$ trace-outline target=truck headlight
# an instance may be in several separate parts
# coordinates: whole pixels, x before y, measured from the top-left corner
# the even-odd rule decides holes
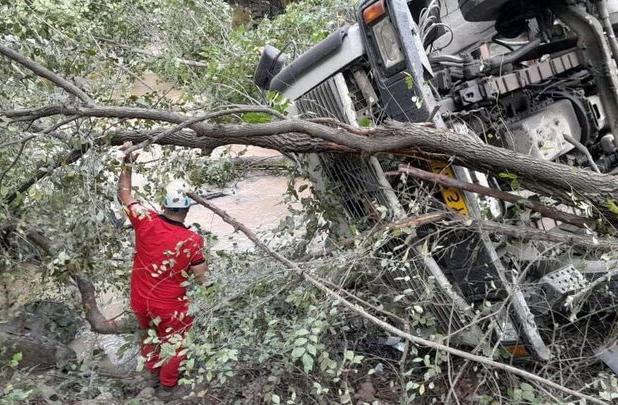
[[[381,57],[386,69],[388,69],[396,65],[404,60],[404,56],[400,48],[395,30],[388,17],[386,17],[374,25],[373,30]]]

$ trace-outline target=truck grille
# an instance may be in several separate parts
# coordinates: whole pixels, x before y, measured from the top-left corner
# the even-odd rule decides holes
[[[330,191],[340,199],[339,203],[343,206],[349,219],[356,225],[368,225],[381,217],[379,207],[388,207],[388,199],[381,185],[376,172],[368,160],[357,156],[341,154],[320,154],[318,158],[320,162],[320,168]],[[333,118],[345,123],[354,124],[354,120],[346,111],[346,106],[351,105],[349,100],[344,100],[341,95],[348,93],[341,91],[341,86],[345,86],[343,75],[339,74],[326,81],[295,101],[296,108],[302,118]]]
[[[400,207],[391,188],[385,181],[381,168],[375,159],[373,164],[369,159],[343,154],[321,154],[315,157],[319,162],[319,174],[324,188],[332,192],[344,209],[349,221],[359,229],[368,228],[380,220],[379,206],[386,207],[393,217]],[[469,324],[469,317],[465,310],[466,302],[454,292],[451,285],[433,259],[419,256],[408,259],[409,264],[403,268],[387,270],[380,275],[381,282],[395,289],[401,289],[402,285],[401,279],[406,279],[404,288],[411,293],[410,299],[414,302],[425,304],[435,320],[440,333],[446,334],[453,331],[462,329]],[[355,124],[355,113],[345,80],[342,74],[337,74],[295,101],[296,110],[302,118],[332,117],[347,124]],[[377,254],[393,258],[392,254],[403,241],[394,239],[385,244]],[[476,336],[476,329],[468,334]],[[462,338],[467,341],[475,338]]]

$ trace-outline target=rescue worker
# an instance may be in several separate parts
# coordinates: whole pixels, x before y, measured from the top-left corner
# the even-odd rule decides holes
[[[174,336],[184,336],[192,326],[192,318],[187,315],[188,303],[186,292],[186,281],[191,274],[203,284],[208,267],[203,252],[203,238],[183,224],[192,201],[185,195],[182,182],[175,182],[168,186],[162,214],[147,208],[134,198],[131,191],[132,166],[138,154],[125,154],[118,183],[118,196],[135,231],[135,249],[130,286],[130,295],[131,307],[137,318],[140,328],[146,331],[150,328],[155,328],[159,343],[142,344],[141,351],[146,360],[145,365],[148,370],[158,377],[162,393],[175,391],[179,377],[179,367],[185,357],[177,355],[168,360],[159,359],[159,349],[161,344],[169,341]],[[125,143],[125,148],[131,145]]]

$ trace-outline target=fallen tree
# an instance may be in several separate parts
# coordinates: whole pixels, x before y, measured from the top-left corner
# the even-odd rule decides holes
[[[1,111],[0,115],[16,122],[33,122],[50,116],[65,116],[72,120],[80,118],[135,119],[177,124],[173,128],[144,131],[120,131],[95,138],[98,143],[108,142],[115,146],[130,140],[143,146],[152,143],[198,148],[208,151],[223,145],[237,144],[254,145],[273,149],[286,153],[300,152],[377,153],[383,152],[418,156],[429,159],[447,161],[476,170],[486,171],[495,175],[506,172],[519,178],[525,187],[560,200],[563,204],[576,205],[580,199],[590,203],[613,223],[617,221],[618,184],[613,176],[558,164],[483,143],[480,139],[424,124],[389,122],[377,128],[361,129],[326,119],[306,120],[292,118],[287,120],[280,113],[262,106],[234,106],[226,110],[207,113],[196,117],[176,112],[152,109],[98,105],[84,92],[72,83],[8,47],[0,45],[0,53],[67,91],[83,103],[54,104],[42,107]],[[207,121],[227,115],[239,115],[248,112],[259,112],[272,115],[277,121],[260,124],[220,124]],[[73,152],[61,161],[69,163],[78,159],[82,154]],[[27,187],[20,187],[3,198],[13,200],[15,192],[24,192]]]
[[[618,187],[614,176],[596,173],[586,170],[558,164],[483,143],[480,139],[461,135],[445,129],[438,129],[426,124],[402,123],[390,122],[380,127],[368,129],[359,129],[332,122],[314,122],[310,120],[288,119],[261,124],[223,124],[196,122],[196,118],[173,112],[127,107],[83,107],[75,105],[53,105],[40,108],[0,112],[0,116],[21,121],[30,121],[55,115],[104,118],[139,119],[180,124],[178,131],[159,130],[138,132],[116,132],[109,137],[110,142],[117,145],[129,141],[140,143],[155,139],[158,144],[200,148],[210,150],[216,147],[231,144],[242,144],[259,146],[286,152],[349,152],[373,154],[383,152],[421,156],[429,159],[448,161],[476,170],[481,170],[496,174],[507,172],[519,177],[526,187],[558,198],[565,204],[573,204],[573,198],[582,198],[604,208],[618,200]],[[247,106],[224,112],[230,114],[256,111],[256,107]],[[223,115],[211,113],[204,116],[203,121]],[[181,131],[185,125],[193,131]]]
[[[98,139],[97,144],[108,142],[112,145],[120,145],[127,141],[140,144],[153,143],[198,148],[208,151],[220,146],[235,144],[253,145],[277,150],[286,153],[326,152],[349,153],[370,153],[387,152],[425,157],[429,159],[449,161],[476,170],[481,170],[498,175],[507,172],[520,178],[525,187],[555,198],[564,204],[575,206],[580,199],[589,202],[614,223],[618,218],[614,208],[618,199],[618,187],[614,176],[597,173],[542,160],[489,145],[477,140],[423,124],[389,123],[382,127],[361,130],[331,123],[327,124],[295,119],[289,119],[263,124],[217,124],[191,123],[195,118],[172,113],[132,108],[55,106],[34,111],[26,110],[0,112],[2,117],[34,120],[54,114],[74,116],[153,120],[180,123],[177,131],[160,129],[148,131],[120,131]],[[85,145],[61,159],[57,166],[75,161],[88,146]],[[13,200],[16,192],[23,192],[41,176],[36,174],[32,181],[10,193],[5,199]],[[233,111],[255,111],[250,106]],[[50,173],[46,167],[43,173]]]

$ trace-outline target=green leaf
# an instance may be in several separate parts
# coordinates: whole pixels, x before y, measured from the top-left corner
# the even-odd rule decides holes
[[[498,174],[499,179],[500,178],[509,181],[510,183],[511,188],[515,190],[519,189],[520,185],[518,177],[516,174],[508,172],[502,172]]]
[[[618,214],[618,205],[615,200],[611,199],[608,199],[607,202],[607,207],[612,213],[617,214]]]
[[[297,347],[293,349],[292,353],[292,357],[295,359],[299,358],[300,357],[304,354],[305,354],[306,349],[303,347]]]
[[[271,399],[272,403],[275,404],[280,404],[280,397],[276,394],[272,394]]]
[[[255,124],[258,123],[268,123],[272,121],[272,116],[269,114],[257,112],[251,112],[243,114],[242,119],[244,122],[249,123]]]
[[[21,352],[18,352],[14,353],[10,361],[10,367],[14,367],[18,366],[21,361],[23,357],[22,353]]]
[[[296,340],[294,343],[295,346],[304,346],[308,341],[308,339],[304,337],[301,337],[297,339]]]
[[[302,361],[305,373],[309,373],[313,368],[314,361],[312,357],[307,353],[305,353],[302,357]]]
[[[303,328],[297,331],[296,331],[295,335],[298,336],[304,336],[309,334],[309,332],[308,330]]]
[[[317,352],[317,349],[315,345],[310,344],[306,346],[306,351],[311,354],[311,355],[316,356]]]
[[[505,180],[515,180],[519,177],[517,175],[509,172],[500,172],[499,174],[498,172],[498,177]]]
[[[413,88],[414,88],[414,79],[412,75],[406,72],[404,72],[406,76],[405,79],[406,88],[409,90]]]
[[[368,128],[373,126],[373,124],[370,118],[368,117],[360,117],[357,121],[357,122],[359,126],[364,128]]]

